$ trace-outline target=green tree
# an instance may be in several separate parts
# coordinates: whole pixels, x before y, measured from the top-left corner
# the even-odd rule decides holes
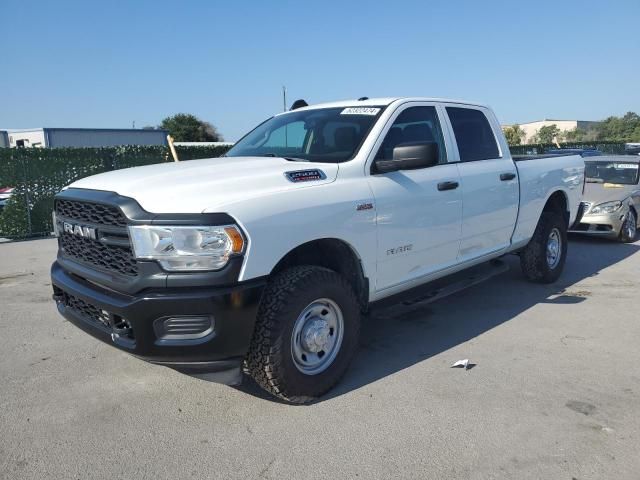
[[[584,140],[586,136],[586,131],[583,129],[576,128],[569,130],[565,130],[562,134],[563,140],[569,142],[580,142]]]
[[[562,133],[555,123],[551,125],[546,125],[540,128],[537,132],[537,140],[539,143],[548,144],[553,143],[554,139]]]
[[[526,135],[524,131],[519,125],[515,124],[515,125],[508,127],[504,128],[504,132],[508,145],[512,146],[513,145],[520,145],[524,139]]]
[[[170,135],[177,141],[184,142],[211,142],[222,141],[222,136],[211,123],[203,121],[191,114],[180,113],[163,119],[160,128],[168,130]]]
[[[597,127],[597,139],[600,140],[624,142],[636,142],[640,141],[640,116],[636,113],[632,112],[628,112],[622,117],[617,117],[613,116],[609,117],[600,123]]]

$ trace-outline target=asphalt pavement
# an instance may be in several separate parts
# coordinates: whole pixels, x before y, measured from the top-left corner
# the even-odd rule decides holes
[[[361,347],[348,374],[335,390],[313,405],[291,406],[272,400],[249,380],[239,389],[190,378],[163,367],[147,364],[95,340],[60,317],[53,304],[48,270],[57,250],[53,239],[0,243],[0,478],[5,479],[326,479],[358,478],[457,479],[640,479],[640,241],[629,245],[572,236],[564,276],[554,285],[529,284],[521,275],[517,257],[507,257],[511,271],[423,308],[390,308],[363,322]],[[456,361],[467,357],[474,366],[468,370],[449,368]]]

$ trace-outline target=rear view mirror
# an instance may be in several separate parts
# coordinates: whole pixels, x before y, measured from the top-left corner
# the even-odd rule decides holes
[[[438,164],[439,160],[439,145],[435,142],[417,142],[413,143],[406,143],[396,146],[393,150],[393,160],[379,160],[375,161],[375,167],[376,173],[388,173],[393,171],[419,169],[433,166]]]

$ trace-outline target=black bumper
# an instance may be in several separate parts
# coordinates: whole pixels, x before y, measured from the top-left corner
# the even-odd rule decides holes
[[[201,374],[210,380],[228,384],[237,384],[241,377],[241,363],[248,349],[253,332],[258,305],[264,286],[264,280],[250,281],[222,287],[190,287],[150,289],[134,295],[124,294],[105,289],[67,272],[56,261],[51,268],[52,283],[58,310],[68,320],[86,332],[102,341],[147,361],[167,366],[183,372],[196,375]],[[213,328],[205,337],[193,339],[161,339],[153,323],[161,319],[186,316],[211,317]],[[127,324],[128,329],[122,329],[123,321]]]

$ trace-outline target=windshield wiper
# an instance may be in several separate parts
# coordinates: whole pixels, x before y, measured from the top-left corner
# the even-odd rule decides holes
[[[309,162],[309,161],[310,160],[301,158],[284,156],[277,155],[269,152],[270,153],[265,153],[260,156],[267,157],[277,157],[282,158],[288,161],[292,161]]]
[[[588,183],[605,183],[604,180],[600,179],[586,179],[585,182]]]

